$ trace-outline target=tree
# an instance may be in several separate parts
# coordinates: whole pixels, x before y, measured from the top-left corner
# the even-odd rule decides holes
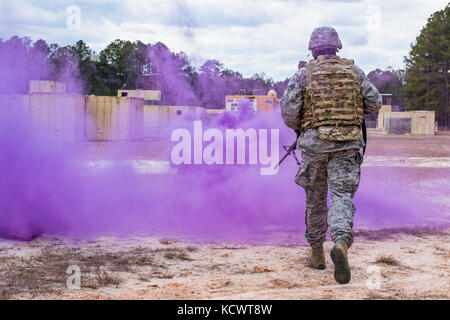
[[[31,68],[31,77],[34,77],[34,80],[45,80],[51,78],[51,74],[50,59],[49,57],[50,53],[50,48],[44,40],[40,39],[34,43],[30,49],[29,56],[32,63]]]
[[[222,76],[221,78],[221,73],[223,70],[223,64],[216,60],[207,60],[200,68],[199,78],[197,91],[197,96],[199,97],[201,104],[207,108],[224,108],[225,104],[226,88],[226,82]]]
[[[82,90],[84,94],[90,94],[95,91],[95,89],[101,81],[97,75],[96,56],[94,52],[90,49],[84,41],[80,40],[73,46],[69,47],[72,52],[77,59],[78,63],[79,74],[81,78],[82,84]]]
[[[67,92],[71,92],[82,93],[83,89],[83,83],[82,76],[80,72],[80,62],[77,55],[73,50],[72,46],[59,47],[57,44],[51,44],[50,47],[50,55],[49,55],[52,67],[51,80],[55,80],[60,81],[65,83]]]
[[[52,79],[52,67],[49,57],[50,49],[44,40],[38,40],[33,44],[29,37],[21,38],[14,36],[8,40],[4,41],[0,39],[0,93],[9,94],[23,94],[28,93],[29,81],[34,80]]]
[[[0,93],[27,93],[29,80],[55,80],[65,82],[68,92],[76,92],[99,95],[117,95],[117,90],[122,88],[133,89],[144,89],[158,82],[162,97],[162,103],[168,105],[192,105],[210,108],[225,108],[225,95],[239,95],[243,89],[245,94],[252,94],[259,90],[258,94],[264,94],[273,87],[281,97],[288,80],[275,83],[263,73],[256,74],[250,78],[244,78],[239,72],[225,68],[223,64],[216,60],[208,60],[198,69],[193,66],[187,54],[183,52],[174,53],[167,46],[160,42],[153,45],[137,41],[133,42],[120,40],[115,40],[97,55],[84,41],[80,40],[73,45],[61,47],[56,43],[48,45],[43,39],[33,43],[30,38],[20,38],[16,36],[6,41],[0,40]]]
[[[136,89],[138,81],[144,74],[150,70],[150,61],[147,55],[147,46],[139,41],[131,42],[117,39],[108,45],[99,55],[99,59],[97,63],[98,75],[102,81],[97,88],[98,94],[116,95],[118,89],[126,88],[129,89]]]
[[[197,84],[197,74],[195,70],[191,65],[189,58],[185,53],[181,52],[176,54],[171,52],[163,43],[159,42],[154,45],[148,45],[147,47],[149,56],[151,63],[151,73],[159,75],[160,80],[162,103],[170,105],[200,105],[197,97],[194,93],[193,85]]]
[[[286,88],[290,79],[288,78],[287,78],[283,81],[279,81],[275,83],[274,84],[273,88],[277,93],[278,98],[281,99],[282,95],[283,95]]]
[[[439,123],[444,126],[449,127],[450,106],[449,103],[449,83],[448,79],[450,54],[449,48],[450,36],[450,5],[448,5],[442,10],[434,13],[428,20],[427,24],[422,30],[415,43],[411,45],[411,49],[408,57],[405,57],[406,69],[405,85],[406,108],[409,110],[423,109],[436,111],[436,117]]]
[[[389,68],[385,71],[378,69],[374,70],[368,73],[368,77],[381,93],[387,93],[392,94],[392,104],[404,108],[405,104],[404,100],[403,87],[403,70],[393,70]]]

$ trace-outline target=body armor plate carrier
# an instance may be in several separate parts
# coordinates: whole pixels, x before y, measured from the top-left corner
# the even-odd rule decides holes
[[[354,65],[353,60],[343,59],[336,57],[326,59],[325,57],[319,56],[316,60],[312,60],[305,65],[307,70],[306,81],[306,86],[304,94],[304,107],[302,111],[301,126],[302,130],[314,128],[318,128],[319,134],[319,138],[331,141],[344,141],[357,140],[361,138],[361,128],[364,117],[363,110],[363,102],[362,89],[359,80],[358,73]]]

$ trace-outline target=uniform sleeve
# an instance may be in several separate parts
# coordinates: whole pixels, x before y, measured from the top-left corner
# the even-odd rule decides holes
[[[382,97],[378,90],[360,68],[356,67],[360,80],[362,88],[362,92],[364,104],[364,113],[367,114],[375,113],[379,111],[381,107],[382,103]]]
[[[294,75],[290,80],[285,91],[281,100],[281,113],[284,123],[290,128],[297,131],[300,127],[300,120],[301,110],[303,102],[302,95],[306,78],[306,68],[300,68]]]

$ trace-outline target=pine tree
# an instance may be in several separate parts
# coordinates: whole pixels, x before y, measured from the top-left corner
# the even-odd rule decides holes
[[[427,24],[422,30],[415,43],[411,45],[411,50],[408,57],[405,57],[406,69],[406,85],[404,90],[405,94],[407,110],[434,110],[436,113],[436,119],[439,123],[439,125],[449,127],[450,108],[449,103],[449,67],[450,53],[449,49],[450,35],[450,5],[448,5],[442,10],[434,13],[428,20]]]

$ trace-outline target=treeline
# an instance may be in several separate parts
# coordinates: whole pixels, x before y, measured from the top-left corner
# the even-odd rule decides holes
[[[387,93],[392,94],[392,105],[398,107],[399,110],[403,111],[405,108],[404,88],[404,84],[405,70],[395,70],[391,68],[387,68],[386,70],[376,69],[368,73],[368,77],[381,93]]]
[[[32,79],[46,79],[64,81],[69,91],[99,95],[116,95],[118,89],[129,89],[144,88],[149,77],[159,78],[159,88],[162,92],[162,103],[172,105],[199,105],[209,108],[224,108],[224,95],[237,94],[264,94],[271,89],[275,89],[280,98],[289,80],[275,82],[263,73],[256,74],[250,78],[245,78],[238,72],[227,68],[217,60],[209,60],[196,69],[184,52],[175,53],[169,50],[163,43],[145,44],[140,41],[133,42],[120,40],[115,40],[99,53],[95,53],[81,40],[73,45],[61,47],[56,44],[47,44],[43,39],[33,43],[29,38],[13,37],[7,41],[0,40],[0,93],[26,93],[28,89],[28,81]],[[450,52],[449,47],[450,35],[449,4],[444,9],[433,14],[417,38],[405,60],[406,66],[405,70],[379,69],[369,72],[368,76],[377,87],[381,93],[392,93],[392,105],[398,106],[400,110],[434,110],[440,126],[450,127],[449,85],[448,81]]]
[[[149,78],[158,79],[158,86],[162,93],[162,103],[172,105],[201,105],[208,108],[224,108],[224,95],[237,94],[265,94],[272,88],[281,96],[287,84],[287,80],[275,82],[263,73],[256,74],[250,78],[245,78],[238,72],[225,68],[223,64],[215,60],[208,60],[198,69],[193,66],[188,56],[184,52],[176,53],[172,52],[163,43],[145,44],[140,41],[133,42],[120,40],[115,40],[98,54],[92,50],[81,40],[72,45],[61,47],[56,44],[47,44],[43,39],[33,43],[29,38],[13,37],[6,41],[0,40],[0,93],[28,93],[28,80],[41,80],[45,79],[62,81],[66,83],[69,92],[99,95],[116,95],[118,89],[135,89],[145,87]]]
[[[245,78],[238,72],[225,68],[223,64],[216,60],[208,60],[198,69],[193,66],[188,56],[184,52],[177,53],[171,52],[163,43],[145,44],[140,41],[133,42],[120,40],[115,40],[98,54],[91,50],[84,41],[80,40],[76,44],[62,47],[55,44],[48,45],[43,39],[33,43],[29,38],[13,37],[5,42],[0,39],[0,70],[3,75],[0,79],[0,93],[27,93],[29,79],[45,79],[65,81],[69,91],[97,95],[116,95],[118,89],[133,89],[146,87],[146,76],[156,75],[159,80],[159,86],[162,92],[163,103],[168,104],[201,105],[207,107],[224,107],[224,95],[241,93],[250,94],[254,92],[265,93],[273,87],[281,98],[288,81],[275,82],[263,73],[257,74],[250,78]],[[382,93],[393,93],[393,104],[404,107],[405,103],[403,92],[403,77],[401,71],[376,69],[367,75]]]
[[[449,68],[450,52],[449,48],[450,40],[450,5],[447,5],[444,9],[436,12],[429,18],[427,24],[423,28],[416,39],[415,43],[411,44],[411,49],[408,56],[404,58],[406,66],[406,70],[394,70],[390,69],[383,71],[379,69],[370,72],[368,76],[381,93],[392,93],[392,104],[399,107],[400,110],[434,110],[436,115],[436,120],[441,127],[450,128],[449,82]]]
[[[120,40],[115,40],[98,54],[91,50],[84,41],[80,40],[76,44],[62,47],[56,44],[47,44],[43,39],[33,43],[28,37],[20,38],[16,36],[6,41],[0,40],[0,72],[5,75],[1,77],[0,93],[26,93],[28,89],[28,81],[32,79],[38,80],[43,79],[66,81],[69,91],[97,95],[116,95],[118,89],[133,89],[145,87],[146,75],[157,75],[164,103],[173,104],[201,105],[214,107],[223,106],[223,97],[228,94],[251,94],[255,92],[264,93],[275,88],[280,98],[289,80],[275,82],[263,73],[256,74],[250,78],[245,78],[238,72],[225,68],[223,64],[216,60],[208,60],[198,69],[193,66],[188,56],[184,52],[177,53],[171,52],[163,43],[145,44],[140,41],[133,42]],[[404,75],[401,70],[383,70],[377,69],[367,75],[382,93],[393,93],[393,104],[404,107],[403,83]]]
[[[408,57],[405,57],[406,69],[405,85],[404,92],[406,104],[408,110],[434,110],[436,113],[436,118],[440,126],[450,127],[449,83],[450,40],[450,3],[444,9],[436,12],[429,18],[426,25],[421,31],[414,44],[411,45],[411,50]]]

